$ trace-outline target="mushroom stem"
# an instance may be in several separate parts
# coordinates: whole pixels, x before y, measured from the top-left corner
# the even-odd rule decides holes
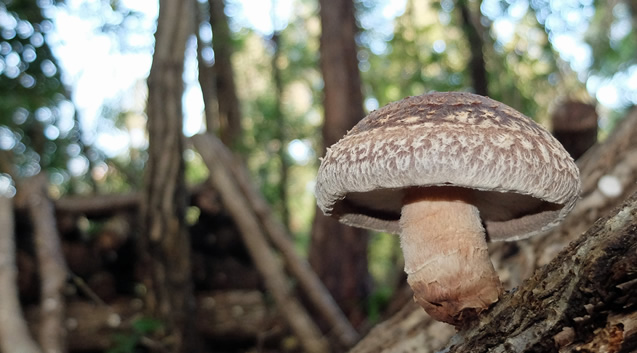
[[[457,326],[487,308],[497,300],[502,291],[502,286],[489,257],[485,234],[477,208],[471,204],[471,196],[465,189],[440,187],[438,188],[413,189],[408,192],[403,201],[400,223],[401,231],[401,245],[405,260],[405,271],[408,275],[408,282],[414,292],[414,299],[434,318]]]

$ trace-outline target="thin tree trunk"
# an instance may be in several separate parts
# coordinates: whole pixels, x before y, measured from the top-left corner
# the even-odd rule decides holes
[[[67,278],[68,272],[57,230],[54,207],[46,192],[47,182],[45,174],[41,173],[30,179],[22,187],[22,191],[26,193],[26,200],[33,225],[35,248],[38,261],[41,287],[40,289],[41,323],[38,335],[40,344],[44,352],[66,352],[66,331],[64,327],[65,313],[65,300],[63,296],[63,291]]]
[[[355,42],[356,26],[354,12],[354,4],[352,0],[320,0],[320,13],[322,29],[320,53],[321,57],[321,66],[324,82],[324,104],[325,116],[322,134],[324,147],[328,147],[337,141],[364,116],[360,77],[358,69],[357,50]],[[309,252],[310,263],[350,320],[356,325],[361,323],[364,317],[364,302],[369,292],[369,278],[367,266],[367,254],[368,234],[365,230],[344,226],[334,219],[326,217],[316,208]]]
[[[210,22],[213,34],[213,48],[215,55],[215,62],[213,68],[215,73],[216,85],[216,91],[219,111],[220,137],[225,144],[231,147],[235,147],[240,140],[242,131],[240,107],[235,85],[234,74],[231,59],[233,51],[231,37],[227,19],[224,11],[225,7],[224,0],[209,0],[210,12]]]
[[[140,239],[140,256],[146,273],[144,282],[147,291],[145,299],[148,314],[161,321],[165,330],[157,334],[164,345],[162,349],[171,352],[194,352],[198,350],[197,337],[193,328],[194,298],[191,277],[190,244],[184,219],[186,199],[182,154],[184,147],[184,138],[182,132],[182,100],[183,88],[182,77],[184,62],[185,43],[189,35],[193,33],[193,0],[176,1],[162,0],[155,39],[155,50],[148,82],[149,89],[148,110],[149,154],[145,172],[145,184],[141,205],[141,217],[142,235]]]
[[[5,352],[38,353],[42,352],[31,336],[21,309],[17,284],[16,251],[14,237],[14,216],[12,200],[0,195],[0,316],[0,351]]]
[[[271,64],[272,68],[273,79],[275,86],[275,116],[277,120],[277,130],[276,134],[279,141],[279,145],[278,156],[280,164],[279,173],[280,173],[279,188],[279,199],[280,205],[279,209],[283,223],[287,228],[289,225],[288,192],[287,194],[289,163],[286,148],[287,142],[286,125],[285,118],[282,107],[283,91],[283,84],[281,74],[281,70],[279,67],[278,62],[281,55],[281,38],[279,32],[274,32],[271,40],[274,51]]]
[[[198,63],[198,78],[202,92],[204,104],[206,131],[220,135],[220,128],[219,105],[216,90],[216,76],[213,63],[209,63],[204,60],[203,55],[204,50],[209,43],[204,42],[200,35],[200,31],[196,30],[198,51],[197,55]],[[206,3],[198,3],[198,7],[196,17],[197,23],[201,24],[208,21],[209,8],[210,4]]]
[[[471,71],[471,75],[474,89],[476,94],[488,96],[488,83],[486,67],[483,50],[484,45],[481,34],[483,31],[479,28],[480,24],[478,20],[474,20],[471,9],[468,7],[472,2],[465,0],[458,0],[457,2],[462,21],[462,27],[471,52],[469,67]]]

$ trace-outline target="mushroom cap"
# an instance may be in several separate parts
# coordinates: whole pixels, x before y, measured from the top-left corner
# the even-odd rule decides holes
[[[464,188],[471,195],[472,203],[478,208],[490,241],[515,240],[546,232],[558,224],[574,206],[580,191],[579,171],[573,160],[560,144],[549,132],[529,118],[508,106],[486,97],[468,93],[446,92],[410,97],[389,104],[371,113],[362,120],[339,141],[328,149],[318,171],[315,191],[318,205],[324,213],[352,226],[400,234],[399,222],[404,195],[412,188],[443,187]]]

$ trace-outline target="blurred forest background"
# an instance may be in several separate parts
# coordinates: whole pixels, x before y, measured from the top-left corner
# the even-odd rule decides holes
[[[323,216],[314,204],[313,181],[321,155],[365,114],[392,101],[433,91],[467,91],[485,95],[511,106],[556,131],[551,117],[577,106],[594,115],[591,133],[575,159],[597,140],[603,141],[637,101],[637,2],[628,0],[402,0],[271,0],[128,1],[124,0],[1,0],[0,5],[0,177],[2,241],[0,271],[2,311],[0,341],[3,352],[39,352],[133,352],[344,351],[369,329],[396,310],[404,280],[397,236],[351,229]],[[28,325],[38,345],[34,345],[25,330]],[[569,119],[565,129],[578,125]]]

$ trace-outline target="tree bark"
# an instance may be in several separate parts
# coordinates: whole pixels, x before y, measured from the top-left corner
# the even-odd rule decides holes
[[[204,50],[207,46],[211,46],[213,44],[204,41],[201,36],[201,31],[196,31],[197,39],[198,78],[204,102],[204,107],[206,127],[206,131],[217,134],[220,130],[219,105],[216,90],[216,76],[213,63],[205,60],[203,56]],[[207,1],[203,3],[198,3],[198,7],[196,13],[196,19],[198,24],[209,23],[210,5]]]
[[[214,37],[212,43],[215,56],[215,62],[213,66],[216,83],[216,90],[219,113],[219,135],[224,143],[231,148],[236,146],[240,139],[242,132],[240,106],[235,85],[234,74],[231,59],[233,51],[232,44],[232,40],[225,12],[225,7],[224,0],[209,0],[210,14],[210,23]]]
[[[279,209],[283,223],[288,228],[290,223],[290,218],[288,206],[288,194],[287,190],[288,184],[288,177],[290,165],[286,148],[287,144],[287,140],[286,123],[282,105],[283,101],[283,86],[282,73],[278,63],[281,56],[281,37],[280,32],[273,32],[271,41],[274,51],[271,62],[273,79],[275,88],[275,113],[277,125],[276,137],[279,141],[278,155],[280,166],[279,170],[280,176],[278,190],[279,201],[280,205]],[[273,20],[273,27],[277,24]]]
[[[236,184],[235,179],[224,164],[224,158],[213,144],[212,137],[204,135],[197,135],[192,138],[193,142],[210,170],[210,181],[212,186],[219,191],[224,204],[234,219],[239,229],[244,243],[257,269],[263,277],[266,287],[273,297],[278,308],[299,340],[305,351],[310,352],[328,352],[327,342],[322,338],[322,334],[309,315],[293,295],[289,287],[286,277],[268,243],[260,225],[249,204]]]
[[[546,266],[541,268],[518,288],[505,294],[498,303],[469,328],[457,333],[442,351],[451,352],[632,352],[637,346],[637,194],[618,208],[610,215],[600,220],[585,234],[574,242]],[[449,327],[440,327],[413,304],[409,304],[391,319],[375,328],[367,338],[351,352],[383,352],[396,351],[433,352],[440,349],[440,337],[450,337]]]
[[[552,133],[574,159],[580,158],[586,151],[597,143],[598,127],[598,116],[596,110],[595,105],[573,100],[569,100],[560,103],[553,112],[551,116]]]
[[[142,235],[140,239],[140,255],[145,273],[144,283],[146,287],[145,302],[148,314],[162,322],[164,330],[158,333],[158,338],[169,352],[197,352],[198,346],[192,320],[194,301],[191,277],[190,248],[184,216],[186,204],[186,193],[182,155],[184,147],[182,128],[182,99],[183,89],[182,78],[186,38],[194,31],[192,24],[194,2],[187,0],[177,1],[161,0],[154,50],[153,62],[148,80],[149,91],[148,104],[148,128],[149,138],[148,159],[145,172],[145,182],[141,205],[141,217]]]
[[[483,50],[484,45],[481,34],[483,32],[477,27],[480,26],[479,21],[474,21],[471,10],[469,7],[470,2],[466,0],[458,0],[457,3],[460,13],[462,22],[462,27],[471,52],[469,65],[475,93],[484,96],[488,96],[488,83],[486,67]]]
[[[637,195],[633,195],[610,215],[598,221],[587,231],[546,266],[541,268],[517,290],[509,292],[481,320],[480,324],[459,333],[447,347],[449,352],[483,352],[489,351],[514,352],[550,352],[559,350],[593,352],[630,352],[637,349]]]
[[[66,352],[66,331],[63,324],[65,317],[65,300],[63,296],[63,290],[67,279],[68,271],[57,230],[53,204],[46,193],[47,183],[45,174],[41,173],[27,180],[21,188],[27,203],[33,226],[34,240],[39,269],[40,281],[40,289],[41,323],[38,336],[43,352]]]
[[[0,351],[5,352],[38,353],[42,352],[31,336],[26,322],[22,313],[17,284],[16,251],[14,237],[14,214],[12,204],[12,200],[0,195],[0,229],[2,233],[0,235],[0,323]]]
[[[353,0],[320,0],[320,12],[322,31],[320,43],[320,62],[324,83],[324,120],[322,134],[324,147],[330,146],[336,142],[364,116],[360,77],[358,69],[357,50],[355,42],[356,26]],[[342,309],[354,325],[360,324],[365,316],[363,306],[369,292],[369,276],[367,268],[367,254],[368,234],[365,230],[344,226],[334,219],[324,216],[320,210],[316,207],[309,252],[310,263]]]

